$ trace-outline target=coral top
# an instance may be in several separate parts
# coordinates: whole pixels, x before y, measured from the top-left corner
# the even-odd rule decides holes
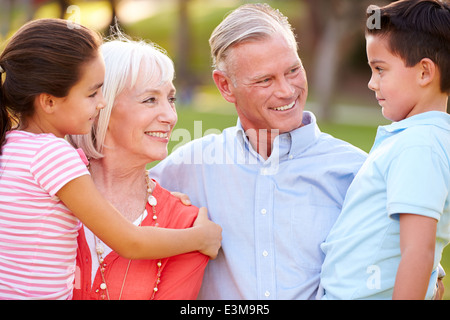
[[[110,299],[115,300],[119,299],[120,292],[124,283],[121,299],[126,300],[144,300],[151,299],[157,279],[158,268],[157,264],[159,260],[133,260],[126,272],[130,260],[121,257],[113,251],[104,258],[105,269],[104,273]],[[160,282],[154,299],[161,300],[191,300],[196,299],[200,288],[205,268],[209,258],[197,251],[162,259]],[[157,200],[156,211],[159,227],[179,229],[191,227],[198,213],[198,208],[194,206],[185,206],[180,201],[157,183],[153,192]],[[100,288],[102,281],[101,273],[98,269],[92,287],[91,284],[91,253],[86,240],[84,229],[80,229],[78,240],[77,269],[73,295],[73,299],[82,300],[97,300],[106,298],[105,291]],[[146,208],[149,215],[142,221],[142,226],[154,226],[152,208],[147,202]],[[125,283],[124,277],[127,272]]]

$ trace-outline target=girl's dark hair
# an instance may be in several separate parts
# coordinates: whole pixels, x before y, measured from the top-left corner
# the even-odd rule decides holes
[[[437,65],[440,71],[441,79],[440,88],[443,93],[450,94],[450,3],[438,0],[401,0],[380,8],[376,6],[369,6],[367,13],[367,19],[378,12],[379,16],[379,25],[371,27],[367,26],[366,34],[375,35],[386,36],[392,53],[397,55],[403,59],[407,67],[411,67],[417,64],[424,58],[429,58]]]
[[[33,114],[34,110],[34,100],[40,93],[47,93],[57,97],[64,97],[68,95],[69,91],[80,79],[82,66],[97,57],[102,40],[98,33],[83,26],[74,24],[62,19],[40,19],[29,22],[20,28],[12,37],[0,56],[0,66],[4,73],[0,76],[0,148],[4,143],[6,131],[11,130],[14,122],[20,123]],[[2,85],[1,76],[5,77]]]

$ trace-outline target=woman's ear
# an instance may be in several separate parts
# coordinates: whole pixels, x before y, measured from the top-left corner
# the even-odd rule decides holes
[[[438,71],[436,65],[431,59],[428,58],[424,58],[418,63],[420,74],[419,84],[422,86],[426,86],[428,85],[435,80],[438,75]]]
[[[235,103],[236,101],[233,91],[234,85],[232,79],[227,76],[224,72],[218,70],[214,70],[213,73],[213,79],[218,89],[225,100],[231,103]]]

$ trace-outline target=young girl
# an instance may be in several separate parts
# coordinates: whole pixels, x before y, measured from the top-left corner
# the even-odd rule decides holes
[[[197,250],[214,258],[220,246],[221,228],[207,219],[206,210],[202,207],[193,228],[178,230],[149,227],[137,227],[130,223],[102,197],[94,185],[81,155],[63,139],[66,134],[87,134],[104,102],[101,89],[104,77],[104,63],[99,50],[101,39],[96,33],[82,26],[68,28],[66,21],[55,19],[41,19],[26,24],[14,35],[0,56],[0,74],[4,81],[0,81],[0,141],[1,145],[0,164],[0,299],[70,299],[72,295],[78,232],[82,222],[109,246],[122,256],[131,259],[153,259],[166,257]]]

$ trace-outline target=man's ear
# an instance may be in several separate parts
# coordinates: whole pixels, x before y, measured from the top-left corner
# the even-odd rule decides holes
[[[431,59],[427,58],[423,58],[418,64],[420,73],[419,78],[419,84],[422,86],[426,86],[428,85],[435,80],[438,75],[438,71],[436,65]]]
[[[213,73],[213,79],[218,89],[225,100],[231,103],[235,103],[236,101],[233,91],[234,85],[231,78],[230,78],[223,72],[218,70],[214,70]]]
[[[52,114],[55,110],[56,106],[56,98],[53,96],[49,94],[45,93],[40,93],[35,99],[35,103],[36,107],[41,109],[44,112],[48,114]]]

